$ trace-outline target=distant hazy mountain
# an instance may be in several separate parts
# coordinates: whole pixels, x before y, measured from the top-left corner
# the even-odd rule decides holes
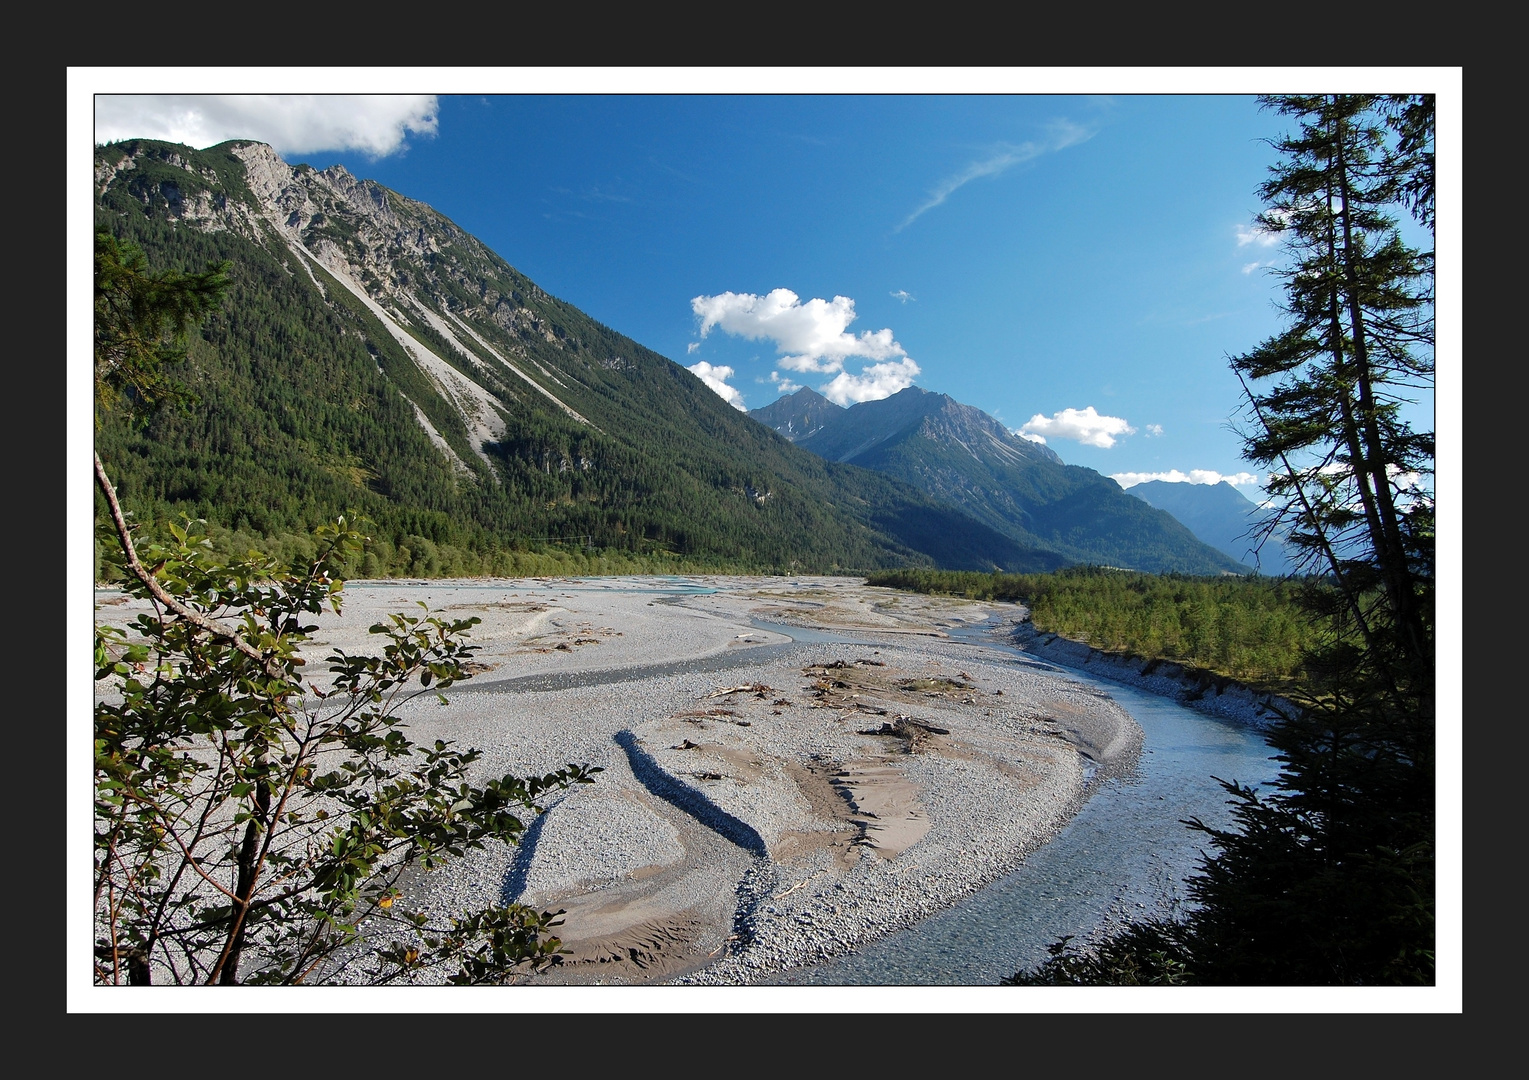
[[[1151,481],[1127,488],[1127,493],[1173,515],[1201,540],[1266,575],[1277,576],[1297,572],[1289,549],[1275,538],[1264,542],[1260,550],[1254,531],[1261,515],[1258,506],[1225,481],[1213,485]]]
[[[1053,552],[1062,562],[1113,565],[1149,571],[1206,574],[1247,572],[1239,562],[1198,539],[1172,515],[1143,506],[1142,500],[1129,498],[1116,482],[1088,468],[1065,465],[1049,447],[1015,436],[996,418],[942,394],[912,386],[885,399],[839,408],[807,388],[750,414],[805,448],[829,460],[863,466],[912,484],[932,497],[955,506],[1021,544]]]

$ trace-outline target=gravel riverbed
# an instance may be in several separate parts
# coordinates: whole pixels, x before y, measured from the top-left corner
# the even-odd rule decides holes
[[[478,673],[449,691],[446,708],[427,695],[402,712],[416,743],[442,738],[480,749],[479,777],[538,774],[583,761],[602,767],[594,783],[552,796],[520,846],[477,850],[415,880],[410,900],[443,917],[494,900],[563,911],[564,962],[523,984],[740,986],[843,953],[929,916],[1012,870],[1067,822],[1101,779],[1135,764],[1142,730],[1108,695],[1052,671],[949,636],[978,624],[1013,626],[1023,611],[1010,605],[905,595],[842,577],[350,582],[341,616],[325,615],[308,652],[367,650],[366,628],[388,612],[410,610],[418,600],[452,618],[477,617]],[[97,617],[127,620],[134,605],[101,594]]]

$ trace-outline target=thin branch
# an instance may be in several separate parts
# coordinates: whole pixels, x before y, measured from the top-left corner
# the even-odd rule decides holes
[[[260,663],[271,677],[279,677],[281,673],[273,658],[266,656],[249,644],[235,632],[226,628],[188,607],[167,593],[150,571],[141,563],[114,489],[98,455],[94,455],[94,464],[97,483],[107,500],[117,537],[129,570],[141,581],[155,599],[166,608],[201,629],[229,642],[236,650]]]
[[[1371,630],[1358,601],[1349,588],[1339,560],[1331,545],[1324,528],[1315,510],[1310,503],[1298,473],[1289,461],[1283,449],[1277,451],[1287,474],[1291,478],[1295,493],[1333,571],[1335,579],[1357,621],[1368,646],[1373,650],[1375,646]],[[1259,423],[1272,435],[1272,430],[1262,412],[1257,399],[1252,393],[1241,372],[1234,367],[1234,371]]]

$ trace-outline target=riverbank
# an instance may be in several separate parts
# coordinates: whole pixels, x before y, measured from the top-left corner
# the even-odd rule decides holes
[[[1084,671],[1089,674],[1174,700],[1186,707],[1249,725],[1265,732],[1284,715],[1292,715],[1297,709],[1291,702],[1271,693],[1255,690],[1226,677],[1170,661],[1103,652],[1084,643],[1037,630],[1025,614],[1008,622],[1002,633],[1006,640],[1017,648],[1047,661]]]

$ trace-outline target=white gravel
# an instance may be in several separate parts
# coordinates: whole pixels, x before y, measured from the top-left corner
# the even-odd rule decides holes
[[[350,583],[343,617],[325,616],[310,654],[367,649],[366,628],[389,611],[407,611],[417,599],[456,618],[477,615],[482,672],[449,691],[447,708],[423,697],[403,710],[411,738],[420,743],[442,738],[482,750],[478,776],[543,773],[574,762],[601,766],[596,783],[554,796],[521,847],[479,850],[423,877],[414,899],[440,915],[508,899],[566,912],[560,934],[570,951],[562,967],[532,983],[738,985],[843,953],[926,917],[1010,871],[1076,813],[1093,778],[1130,765],[1141,748],[1141,729],[1109,696],[991,649],[950,640],[945,631],[994,616],[1013,622],[1023,609],[872,589],[853,579],[706,578],[718,593],[680,597],[632,590],[665,585],[653,580]],[[755,622],[823,626],[846,643],[798,643]],[[873,732],[901,716],[920,722],[915,741]],[[133,607],[107,598],[98,615],[126,621]]]

